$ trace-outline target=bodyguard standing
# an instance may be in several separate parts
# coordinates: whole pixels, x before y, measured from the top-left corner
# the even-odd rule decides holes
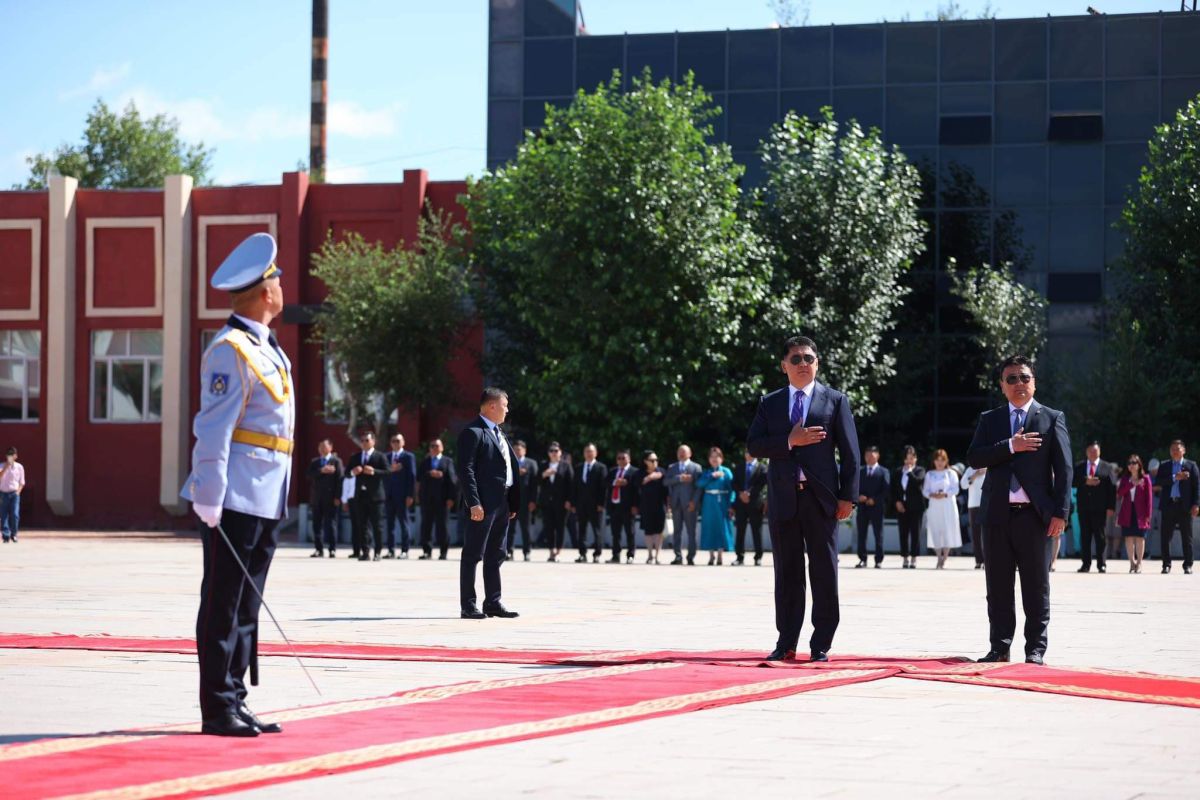
[[[323,557],[323,540],[330,559],[335,557],[337,539],[338,503],[342,491],[343,467],[341,461],[332,451],[332,441],[324,439],[318,444],[318,456],[311,461],[306,472],[311,486],[309,500],[315,550],[311,557]]]
[[[603,518],[608,482],[608,468],[597,460],[597,447],[590,443],[583,448],[584,463],[579,467],[574,484],[574,495],[573,504],[578,520],[578,543],[579,554],[576,563],[587,563],[587,534],[589,527],[593,530],[594,540],[592,561],[598,563],[603,547]]]
[[[1162,574],[1169,573],[1172,565],[1171,544],[1176,528],[1180,532],[1183,556],[1183,572],[1190,575],[1193,567],[1193,542],[1192,519],[1200,515],[1200,475],[1196,462],[1185,459],[1186,451],[1184,443],[1178,439],[1171,442],[1170,449],[1171,460],[1160,464],[1156,481],[1161,511]]]
[[[449,544],[447,523],[449,510],[453,508],[457,491],[457,481],[452,460],[443,454],[444,444],[439,438],[430,441],[428,455],[419,465],[417,473],[417,491],[421,508],[420,541],[423,552],[419,560],[428,560],[432,558],[432,542],[435,532],[439,551],[439,560],[447,560]]]
[[[564,543],[565,525],[573,494],[573,484],[574,474],[571,465],[562,458],[561,448],[558,442],[551,442],[548,447],[548,459],[540,474],[538,504],[543,522],[543,531],[550,553],[547,561],[556,562]]]
[[[743,466],[732,470],[734,475],[733,484],[736,499],[734,504],[735,522],[735,548],[736,558],[732,565],[739,566],[744,564],[746,528],[750,529],[755,549],[754,562],[755,566],[760,566],[763,555],[762,528],[765,509],[765,500],[763,494],[767,484],[768,474],[766,465],[747,452],[744,457],[745,462]]]
[[[249,236],[223,261],[211,280],[213,288],[231,292],[233,313],[201,357],[201,403],[192,428],[196,439],[192,457],[192,470],[181,492],[200,519],[204,561],[196,634],[203,734],[249,737],[282,731],[280,725],[259,720],[246,705],[245,674],[254,655],[260,600],[241,569],[243,564],[259,593],[264,591],[266,578],[277,543],[276,524],[286,513],[295,420],[291,365],[267,325],[284,309],[280,269],[275,265],[276,243],[269,234],[260,233]]]
[[[921,553],[921,528],[927,502],[922,490],[926,471],[917,464],[917,455],[914,447],[910,445],[904,447],[904,458],[903,465],[897,469],[891,482],[892,500],[897,516],[903,569],[915,569],[917,556]]]
[[[401,559],[407,559],[410,541],[409,512],[415,502],[416,460],[412,452],[405,449],[405,440],[402,434],[394,433],[390,441],[391,449],[387,454],[387,472],[384,480],[385,494],[385,507],[387,542],[387,553],[384,558],[395,558],[396,528],[399,527],[400,535]]]
[[[506,537],[509,521],[515,518],[519,495],[517,458],[500,426],[507,416],[509,403],[507,393],[497,388],[484,388],[480,402],[480,416],[463,429],[457,440],[457,458],[462,497],[469,514],[462,554],[460,573],[460,597],[461,617],[467,619],[490,617],[515,618],[518,614],[505,608],[501,601],[500,569],[506,555]],[[485,596],[482,611],[476,605],[475,572],[482,558]]]
[[[980,505],[984,518],[985,570],[991,648],[980,662],[1008,662],[1015,630],[1014,577],[1019,572],[1025,618],[1024,630],[1026,663],[1043,664],[1050,613],[1049,590],[1049,566],[1070,512],[1072,473],[1069,438],[1064,413],[1035,402],[1036,380],[1032,361],[1021,354],[1006,358],[1000,366],[1000,386],[1009,403],[982,414],[968,452],[969,465],[977,469],[987,468]]]
[[[520,500],[516,518],[510,523],[507,537],[506,558],[512,560],[516,535],[519,527],[522,536],[522,547],[524,560],[528,562],[531,552],[531,515],[536,506],[538,483],[538,466],[536,461],[527,457],[527,445],[523,440],[516,440],[513,445],[519,466],[517,480],[520,491]]]
[[[622,448],[617,454],[615,466],[608,473],[606,485],[607,497],[606,506],[612,541],[613,556],[608,563],[619,563],[623,537],[626,543],[627,563],[633,563],[636,550],[633,524],[638,513],[637,505],[640,498],[640,471],[631,465],[630,451]]]
[[[355,493],[352,505],[352,523],[354,534],[354,550],[359,561],[371,560],[372,545],[374,549],[374,561],[380,561],[383,541],[382,519],[385,496],[383,478],[388,469],[388,462],[384,455],[375,449],[375,433],[368,431],[361,435],[361,451],[352,458],[349,464],[351,476],[355,478]]]
[[[1086,447],[1085,460],[1075,465],[1073,475],[1080,530],[1080,554],[1082,562],[1079,573],[1090,572],[1092,559],[1091,552],[1094,543],[1098,572],[1106,573],[1106,526],[1115,511],[1116,483],[1113,466],[1101,459],[1101,450],[1099,441],[1093,441]]]
[[[673,546],[675,555],[672,565],[683,565],[682,545],[685,529],[689,540],[687,560],[687,565],[693,565],[697,549],[697,526],[700,491],[696,482],[703,470],[698,463],[691,461],[692,451],[688,445],[682,443],[677,450],[677,461],[668,467],[663,484],[668,487],[670,508],[673,522]]]
[[[873,528],[875,545],[874,554],[874,567],[880,569],[884,558],[883,535],[884,511],[890,492],[890,481],[887,469],[879,465],[879,448],[873,445],[864,450],[864,464],[859,470],[859,491],[857,513],[857,552],[859,560],[855,568],[865,568],[867,564],[867,539],[868,527]]]

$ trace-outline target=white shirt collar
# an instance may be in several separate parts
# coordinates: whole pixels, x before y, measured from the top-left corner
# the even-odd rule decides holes
[[[815,379],[802,389],[798,389],[793,385],[789,383],[789,408],[795,401],[795,397],[796,393],[801,392],[805,394],[806,405],[811,406],[811,401],[816,383]]]
[[[247,318],[240,315],[234,314],[233,316],[245,324],[264,343],[268,341],[270,337],[270,331],[269,327],[259,322]]]
[[[486,417],[481,414],[480,417],[485,423],[489,430],[495,431],[498,427],[498,425]]]
[[[1023,413],[1027,416],[1030,408],[1033,402],[1033,398],[1030,398],[1024,405],[1020,407]],[[1009,417],[1011,417],[1013,412],[1018,408],[1009,401],[1008,406]]]

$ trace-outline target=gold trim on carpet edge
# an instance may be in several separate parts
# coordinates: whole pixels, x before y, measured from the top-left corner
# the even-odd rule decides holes
[[[1191,698],[1174,695],[1158,695],[1078,686],[998,677],[961,675],[927,675],[905,675],[901,677],[913,677],[924,680],[954,682],[1001,688],[1036,690],[1054,694],[1065,694],[1087,698],[1126,700],[1200,708],[1200,698]]]

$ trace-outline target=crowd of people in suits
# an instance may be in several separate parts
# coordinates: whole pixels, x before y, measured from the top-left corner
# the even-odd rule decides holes
[[[518,459],[520,502],[506,538],[508,559],[519,549],[527,561],[537,546],[546,549],[549,562],[561,561],[568,543],[576,563],[600,562],[607,537],[611,551],[607,563],[631,563],[636,559],[635,529],[643,534],[646,564],[659,564],[666,534],[670,534],[672,565],[694,565],[699,551],[708,551],[708,564],[721,566],[732,552],[734,565],[746,564],[748,538],[755,566],[764,558],[763,525],[767,508],[767,463],[746,453],[742,465],[728,466],[722,449],[713,446],[700,464],[686,443],[677,449],[675,461],[664,467],[655,451],[644,451],[636,461],[629,449],[618,450],[612,466],[602,462],[595,444],[585,445],[578,461],[552,441],[543,462],[529,458],[525,442],[512,442]],[[429,442],[424,457],[405,449],[404,436],[393,434],[388,452],[376,451],[374,435],[366,432],[361,439],[362,449],[343,462],[326,439],[308,468],[311,522],[316,546],[312,557],[335,556],[339,515],[349,516],[352,533],[351,558],[362,560],[407,559],[411,545],[420,545],[420,559],[447,558],[452,520],[463,526],[458,478],[440,438]],[[884,563],[884,516],[896,518],[902,569],[917,569],[918,556],[932,551],[941,570],[952,553],[969,544],[978,570],[984,566],[981,490],[986,471],[951,462],[946,450],[937,449],[924,467],[914,447],[904,447],[902,465],[892,470],[881,464],[879,447],[869,446],[863,452],[855,517],[857,569]],[[1100,459],[1100,443],[1091,442],[1074,472],[1081,572],[1090,572],[1094,560],[1099,572],[1125,548],[1131,572],[1140,572],[1147,538],[1155,527],[1161,532],[1163,573],[1171,571],[1171,541],[1177,532],[1182,540],[1184,570],[1190,574],[1194,562],[1190,521],[1200,501],[1200,478],[1181,441],[1171,443],[1171,461],[1145,463],[1135,453],[1123,467]],[[412,521],[413,510],[420,507],[419,526]]]

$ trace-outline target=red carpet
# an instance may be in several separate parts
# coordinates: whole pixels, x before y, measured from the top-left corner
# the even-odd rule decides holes
[[[81,796],[93,798],[195,797],[361,769],[443,753],[574,732],[877,679],[896,674],[891,668],[781,672],[696,664],[648,663],[545,673],[530,677],[462,684],[400,693],[388,697],[329,704],[262,716],[285,723],[285,733],[238,741],[187,734],[198,726],[43,740],[0,748],[6,799]]]

